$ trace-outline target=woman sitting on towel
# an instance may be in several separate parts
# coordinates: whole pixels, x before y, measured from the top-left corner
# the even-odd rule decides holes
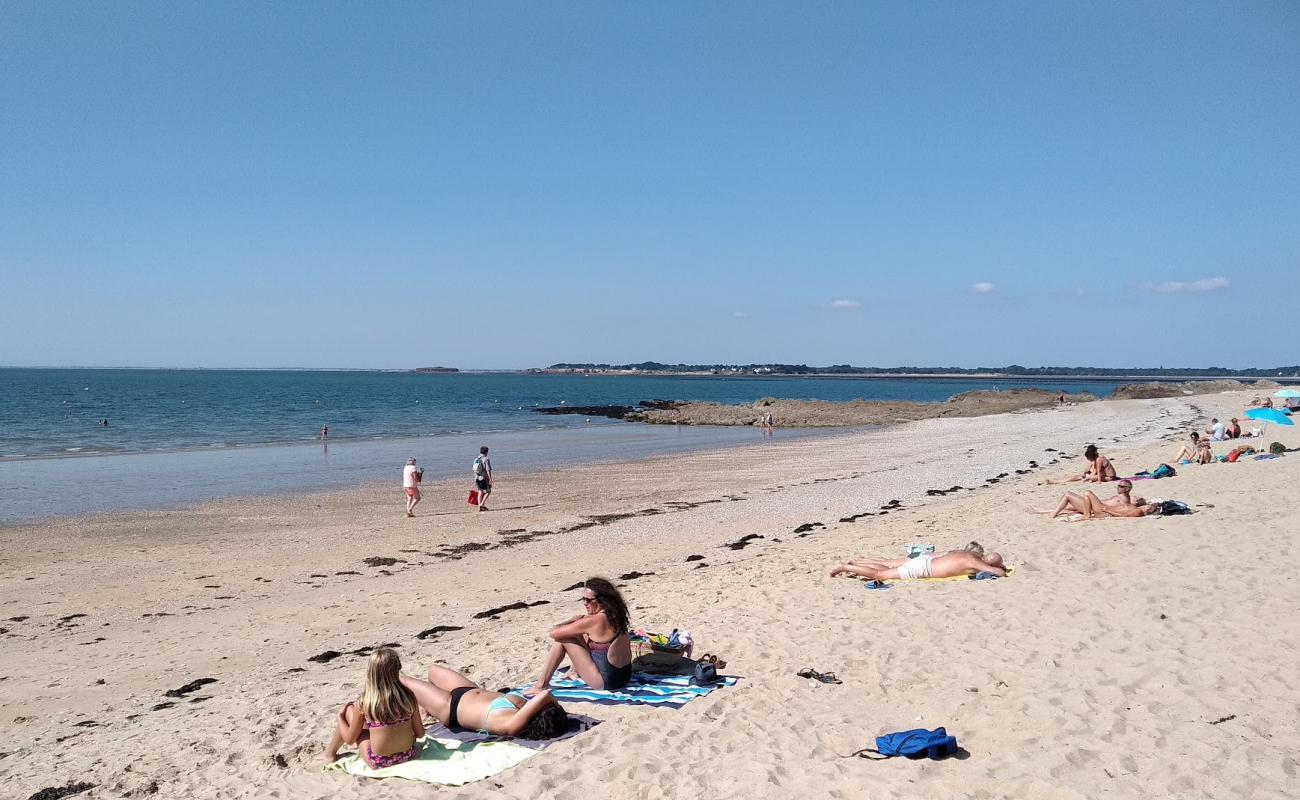
[[[338,750],[344,744],[355,745],[361,758],[372,768],[380,769],[409,761],[417,755],[416,741],[424,736],[423,721],[415,695],[400,683],[401,662],[398,654],[390,648],[380,648],[371,653],[363,692],[357,701],[345,704],[337,715],[335,730],[321,758],[328,763],[338,759]]]
[[[964,549],[951,551],[941,555],[925,554],[906,559],[866,557],[835,565],[830,571],[829,576],[849,575],[878,581],[901,579],[944,578],[988,572],[1001,578],[1007,574],[1002,557],[996,552],[984,553],[979,544],[973,543]]]
[[[565,733],[569,724],[568,714],[547,691],[528,698],[515,691],[504,693],[485,690],[463,675],[446,667],[435,665],[429,668],[426,680],[401,675],[401,683],[414,697],[422,708],[454,732],[476,731],[488,734],[534,740],[548,740]]]
[[[553,627],[548,634],[553,640],[537,682],[524,693],[530,695],[547,690],[552,675],[568,656],[572,666],[571,675],[580,679],[593,689],[615,691],[624,688],[630,680],[632,655],[629,631],[629,617],[626,603],[614,585],[605,578],[591,577],[584,582],[581,600],[585,612]]]
[[[1184,445],[1176,458],[1176,462],[1192,462],[1200,464],[1207,464],[1214,460],[1211,446],[1207,440],[1202,439],[1198,432],[1194,431],[1190,435],[1190,443]]]

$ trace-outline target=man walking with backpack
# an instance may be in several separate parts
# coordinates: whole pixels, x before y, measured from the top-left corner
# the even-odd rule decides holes
[[[472,465],[475,487],[478,492],[478,512],[487,511],[486,503],[492,489],[492,473],[490,461],[488,455],[489,450],[488,446],[481,446],[479,455],[475,460]]]

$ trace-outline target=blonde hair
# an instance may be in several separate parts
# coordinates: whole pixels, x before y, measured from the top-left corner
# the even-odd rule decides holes
[[[365,686],[357,704],[365,718],[373,722],[391,724],[413,715],[417,705],[416,700],[412,692],[400,683],[401,661],[396,651],[390,648],[383,647],[374,651],[369,658]]]

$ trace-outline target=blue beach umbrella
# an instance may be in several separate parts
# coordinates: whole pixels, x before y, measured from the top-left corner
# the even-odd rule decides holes
[[[1284,398],[1300,398],[1300,391],[1293,389],[1283,389],[1273,393],[1273,397]]]
[[[1285,426],[1293,426],[1294,422],[1283,412],[1276,409],[1264,408],[1253,408],[1245,411],[1244,416],[1250,419],[1267,423],[1272,423]]]

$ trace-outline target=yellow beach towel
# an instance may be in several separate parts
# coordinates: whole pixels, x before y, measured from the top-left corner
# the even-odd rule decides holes
[[[939,578],[895,579],[891,579],[875,582],[890,585],[899,583],[932,582],[967,581],[974,579],[971,575],[959,575],[948,577]],[[1006,565],[1005,569],[1008,577],[1014,574],[1016,569],[1015,565]]]
[[[401,764],[381,769],[373,769],[356,754],[345,756],[324,767],[323,771],[340,771],[353,775],[372,778],[401,778],[443,785],[458,786],[484,779],[518,764],[540,751],[509,742],[461,742],[456,740],[427,737],[418,741],[424,743],[416,758]]]

